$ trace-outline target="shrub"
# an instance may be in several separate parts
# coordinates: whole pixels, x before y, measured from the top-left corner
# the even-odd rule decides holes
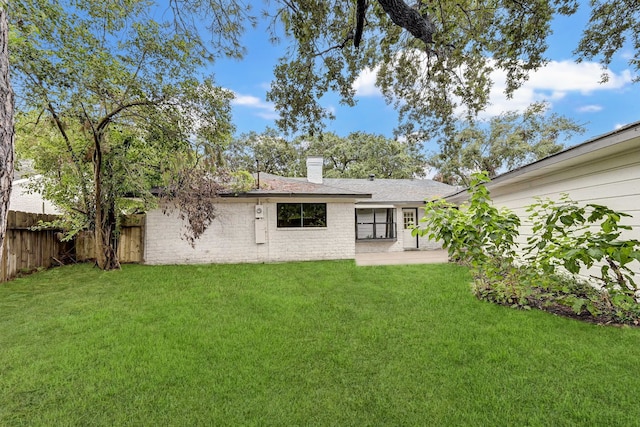
[[[580,316],[589,315],[605,322],[640,323],[639,289],[634,281],[634,272],[628,265],[634,261],[640,261],[640,242],[636,240],[620,240],[621,232],[632,228],[621,224],[619,220],[630,215],[595,204],[580,206],[565,195],[557,202],[546,199],[539,199],[527,209],[533,232],[524,249],[524,264],[518,265],[515,242],[520,224],[518,216],[506,209],[498,209],[492,205],[489,192],[484,185],[489,180],[486,173],[473,175],[469,189],[470,201],[458,207],[442,200],[427,202],[422,228],[416,228],[413,233],[441,241],[451,259],[470,265],[474,279],[472,290],[479,298],[501,304],[524,308],[534,307],[557,312],[566,312],[565,308]],[[600,263],[599,274],[591,276],[602,286],[596,288],[576,275],[583,269],[590,269]]]
[[[499,210],[492,205],[489,192],[484,185],[489,179],[486,173],[473,174],[469,189],[470,203],[457,207],[442,200],[428,202],[425,209],[425,217],[420,220],[426,226],[414,229],[413,235],[427,235],[430,239],[442,241],[449,254],[450,258],[470,265],[475,279],[483,287],[504,277],[513,275],[513,262],[516,255],[514,248],[514,240],[518,235],[519,217],[506,209]]]
[[[629,264],[634,261],[640,261],[640,242],[636,240],[619,240],[623,230],[630,230],[631,227],[620,224],[620,219],[631,215],[612,210],[605,206],[594,204],[580,206],[564,193],[558,202],[538,198],[536,202],[528,207],[533,233],[527,240],[528,245],[525,250],[527,260],[546,274],[552,273],[562,267],[572,274],[577,274],[584,268],[589,269],[600,263],[600,275],[590,275],[595,279],[612,295],[621,294],[633,299],[638,289],[633,279],[634,273]]]

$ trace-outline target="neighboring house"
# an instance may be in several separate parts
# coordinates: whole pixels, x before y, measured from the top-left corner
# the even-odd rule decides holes
[[[29,162],[22,161],[14,173],[14,179],[12,183],[12,188],[9,209],[13,211],[44,214],[60,214],[61,212],[53,203],[43,198],[41,193],[29,190],[29,186],[35,181],[40,179],[40,175],[36,175]]]
[[[158,208],[147,213],[145,228],[144,263],[151,264],[269,262],[304,260],[353,259],[358,252],[380,252],[440,248],[437,244],[410,236],[409,227],[418,222],[425,199],[442,196],[453,191],[453,187],[427,180],[347,179],[322,179],[322,158],[310,157],[307,161],[307,178],[289,178],[262,173],[257,178],[260,188],[240,194],[222,196],[217,206],[218,216],[203,235],[191,246],[183,239],[184,225],[175,212],[167,216]]]
[[[582,204],[593,203],[607,206],[612,209],[630,214],[631,217],[622,219],[621,223],[633,227],[633,230],[623,233],[624,238],[640,240],[640,121],[592,139],[540,160],[495,177],[486,185],[496,206],[509,208],[524,220],[528,215],[525,209],[539,197],[557,200],[563,192],[568,194],[570,198]],[[463,190],[445,197],[450,202],[461,203],[467,199],[467,191]],[[531,232],[531,226],[524,221],[520,233],[520,241],[524,243]]]
[[[46,214],[60,214],[61,212],[54,204],[49,201],[44,199],[40,193],[36,192],[30,192],[28,189],[29,184],[35,179],[39,179],[35,176],[30,178],[21,179],[13,181],[9,209],[13,211]]]

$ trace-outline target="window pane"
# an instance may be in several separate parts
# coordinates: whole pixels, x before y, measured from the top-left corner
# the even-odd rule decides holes
[[[395,235],[394,208],[378,208],[374,209],[356,209],[356,239],[395,239]]]
[[[301,204],[293,203],[277,203],[277,227],[302,227],[302,213]]]
[[[277,203],[277,226],[281,228],[319,227],[326,227],[326,203]]]
[[[303,208],[303,227],[326,227],[326,203],[306,203],[302,204]]]

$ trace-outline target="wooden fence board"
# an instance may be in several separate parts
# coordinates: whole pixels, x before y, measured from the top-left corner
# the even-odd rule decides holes
[[[138,263],[143,262],[145,222],[145,215],[130,215],[123,218],[121,222],[121,227],[118,248],[118,258],[121,263]],[[86,231],[78,234],[75,241],[76,249],[76,256],[78,261],[86,261],[95,259],[95,254],[94,237],[92,232]]]
[[[49,222],[56,219],[56,215],[48,215],[9,211],[7,221],[8,225],[5,238],[3,255],[0,261],[0,281],[9,280],[24,271],[30,271],[40,268],[47,268],[57,263],[61,260],[71,259],[79,261],[85,261],[94,259],[94,241],[92,232],[82,232],[78,234],[74,242],[61,242],[59,236],[60,230],[54,228],[34,230],[31,228],[38,225],[40,221]],[[124,218],[122,222],[122,229],[119,243],[118,256],[121,263],[138,263],[143,261],[145,215],[133,215]]]
[[[53,229],[32,230],[41,221],[47,222],[54,220],[56,216],[10,211],[7,218],[7,232],[5,237],[2,264],[0,270],[0,281],[7,281],[23,271],[29,271],[39,268],[48,268],[54,263],[54,259],[59,258],[61,251],[68,250],[69,244],[60,241],[57,236],[59,230]]]

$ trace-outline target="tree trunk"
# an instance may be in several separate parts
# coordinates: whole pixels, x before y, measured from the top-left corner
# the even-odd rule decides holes
[[[0,3],[0,260],[2,259],[6,229],[12,182],[14,170],[14,97],[9,78],[8,27],[8,22],[7,11],[8,3],[3,0]]]
[[[116,221],[115,204],[109,196],[107,202],[103,201],[102,189],[102,167],[103,159],[99,135],[94,136],[95,147],[94,158],[95,220],[94,241],[95,239],[95,256],[98,267],[104,270],[111,270],[121,268],[117,255]]]

